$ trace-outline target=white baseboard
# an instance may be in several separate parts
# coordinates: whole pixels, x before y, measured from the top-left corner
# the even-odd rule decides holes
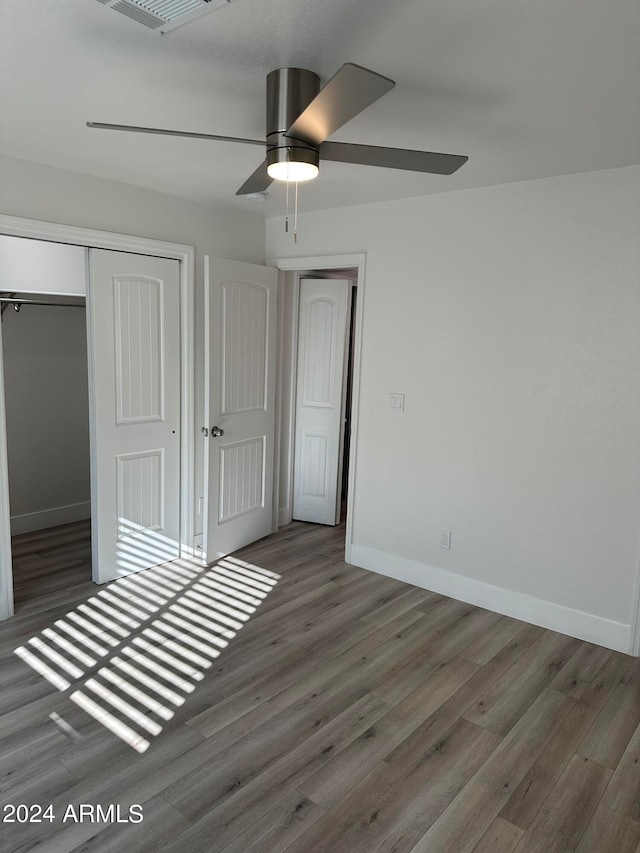
[[[289,507],[285,507],[278,510],[278,527],[281,527],[291,523],[292,519],[291,509]]]
[[[91,518],[91,501],[78,503],[20,515],[11,516],[11,535],[22,534]]]
[[[503,588],[404,558],[388,554],[364,546],[352,544],[350,562],[354,565],[505,615],[618,651],[630,654],[631,626]]]

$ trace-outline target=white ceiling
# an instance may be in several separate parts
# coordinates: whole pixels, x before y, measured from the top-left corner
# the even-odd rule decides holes
[[[162,37],[93,0],[2,0],[0,15],[0,153],[207,202],[219,200],[268,215],[282,213],[285,190],[274,184],[266,205],[235,198],[235,191],[263,158],[259,147],[86,129],[86,120],[161,127],[264,139],[264,80],[270,70],[288,65],[312,68],[325,82],[345,60],[361,64],[396,80],[396,88],[337,132],[333,140],[467,154],[470,160],[455,176],[433,176],[325,162],[316,181],[301,188],[301,210],[314,210],[640,163],[640,0],[238,0]]]

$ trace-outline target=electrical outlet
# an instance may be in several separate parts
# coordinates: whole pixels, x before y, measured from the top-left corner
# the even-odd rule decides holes
[[[451,530],[442,528],[440,535],[440,547],[443,549],[450,550],[451,546]]]

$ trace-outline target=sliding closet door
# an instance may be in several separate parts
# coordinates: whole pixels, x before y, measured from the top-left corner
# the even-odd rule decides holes
[[[92,411],[92,526],[94,581],[102,583],[179,557],[180,450],[180,342],[179,261],[104,250],[91,250],[89,284],[87,300],[90,350],[90,407]]]

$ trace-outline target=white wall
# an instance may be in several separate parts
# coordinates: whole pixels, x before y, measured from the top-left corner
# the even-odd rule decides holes
[[[11,158],[0,157],[0,213],[193,245],[196,250],[196,327],[195,331],[196,355],[196,425],[195,498],[203,494],[203,450],[200,429],[204,422],[202,384],[203,298],[203,258],[204,254],[264,264],[264,220],[258,215],[222,205],[208,206],[119,183]],[[194,510],[196,533],[201,531],[202,518],[197,514],[197,501]]]
[[[12,533],[20,533],[90,517],[89,435],[87,381],[86,326],[85,308],[51,307],[24,305],[18,314],[10,307],[5,314],[2,330],[3,344],[10,502]]]
[[[627,650],[639,560],[640,498],[640,168],[634,167],[301,215],[297,246],[283,231],[281,219],[267,222],[267,258],[366,252],[362,366],[355,490],[353,559],[362,565],[578,636]],[[386,396],[390,391],[406,393],[406,413],[388,412]],[[440,528],[452,529],[451,551],[440,549]]]

